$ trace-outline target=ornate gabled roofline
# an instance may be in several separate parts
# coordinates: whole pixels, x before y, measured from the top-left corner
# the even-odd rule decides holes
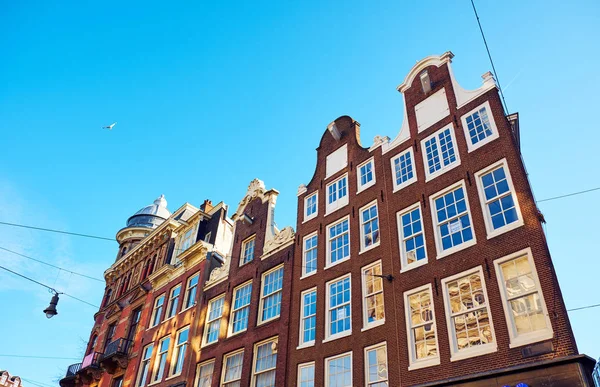
[[[438,56],[436,55],[429,56],[420,60],[414,65],[405,78],[402,84],[397,87],[397,90],[403,93],[411,86],[413,81],[416,76],[420,74],[423,70],[430,66],[434,65],[438,67],[442,66],[443,64],[450,63],[454,55],[451,51],[448,51],[443,54]]]

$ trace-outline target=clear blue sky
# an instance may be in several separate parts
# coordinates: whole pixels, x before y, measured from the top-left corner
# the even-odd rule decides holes
[[[402,97],[395,89],[415,62],[425,56],[453,50],[455,74],[464,87],[475,88],[490,66],[469,1],[388,1],[218,2],[110,1],[90,2],[2,1],[0,17],[0,220],[113,237],[132,213],[164,193],[172,211],[187,201],[198,206],[206,198],[236,206],[251,179],[258,177],[281,192],[277,208],[278,225],[295,225],[297,187],[311,178],[319,139],[327,124],[344,113],[360,121],[363,144],[370,145],[375,134],[396,136],[403,116]],[[495,2],[479,1],[479,11],[510,110],[521,113],[522,149],[537,199],[600,186],[598,151],[600,132],[593,112],[598,112],[600,3],[596,2],[514,1]],[[58,316],[48,321],[42,313],[51,296],[43,289],[0,271],[1,354],[79,357],[92,325],[93,308],[62,297]],[[600,265],[597,246],[600,191],[539,205],[546,218],[549,243],[568,308],[600,303],[597,284]],[[0,245],[98,277],[114,260],[117,244],[0,226]],[[65,274],[0,251],[0,262],[98,305],[104,285]],[[0,368],[47,385],[63,376],[67,366],[77,361],[0,357]],[[580,351],[600,357],[600,308],[574,312],[570,314]],[[100,130],[100,126],[119,121],[114,131]]]

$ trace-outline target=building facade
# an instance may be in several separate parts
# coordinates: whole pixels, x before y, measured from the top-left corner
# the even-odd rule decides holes
[[[20,377],[16,376],[11,376],[9,372],[0,370],[0,387],[22,387],[22,385]]]

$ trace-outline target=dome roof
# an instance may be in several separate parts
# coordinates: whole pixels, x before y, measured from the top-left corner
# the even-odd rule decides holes
[[[171,212],[167,208],[167,202],[163,194],[154,201],[153,204],[146,206],[138,211],[127,220],[127,227],[142,227],[155,228],[165,220],[171,216]]]

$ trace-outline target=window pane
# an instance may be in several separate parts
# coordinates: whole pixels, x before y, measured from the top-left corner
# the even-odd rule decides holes
[[[412,154],[410,151],[406,151],[406,152],[397,157],[393,160],[395,173],[396,185],[398,186],[414,177]]]
[[[329,234],[330,256],[330,263],[334,263],[345,258],[349,257],[349,222],[347,219],[334,225],[329,227]]]
[[[263,297],[262,304],[261,321],[265,321],[280,316],[281,298],[281,291],[283,283],[283,266],[275,271],[268,274],[263,277]]]
[[[347,355],[336,359],[327,360],[328,379],[327,380],[328,384],[326,385],[329,387],[351,387],[352,371],[351,356]]]
[[[201,366],[198,372],[198,383],[196,387],[211,387],[212,385],[212,380],[214,368],[214,362],[210,362],[212,363],[205,364]]]
[[[481,176],[481,180],[483,188],[485,199],[493,229],[497,229],[514,222],[518,220],[518,215],[512,193],[509,186],[504,167],[500,167],[492,171]]]
[[[471,115],[466,118],[467,126],[468,131],[471,142],[474,145],[480,141],[492,135],[492,131],[487,112],[486,108],[482,106],[482,108],[475,112]]]
[[[467,209],[466,201],[463,188],[460,187],[446,194],[434,201],[436,208],[439,236],[441,239],[442,250],[446,250],[473,239],[473,234]]]
[[[366,248],[372,245],[379,243],[379,225],[378,220],[377,205],[373,205],[361,211],[362,227],[361,232],[363,240],[363,247]]]
[[[304,273],[309,274],[317,270],[317,235],[313,235],[315,236],[310,237],[305,240],[304,253]]]
[[[329,302],[330,334],[333,335],[348,331],[351,329],[351,317],[350,294],[350,278],[345,278],[329,285]]]
[[[386,346],[382,346],[367,351],[366,357],[367,377],[368,386],[388,386],[388,372]]]
[[[299,383],[300,387],[314,387],[314,365],[310,364],[312,365],[300,366],[300,370],[299,372],[300,374],[299,379],[300,379]]]

